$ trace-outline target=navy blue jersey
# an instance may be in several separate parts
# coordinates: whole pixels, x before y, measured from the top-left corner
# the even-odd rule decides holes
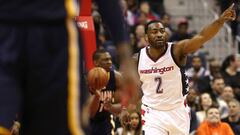
[[[105,98],[110,96],[112,100],[113,103],[114,101],[114,100],[113,96],[116,89],[116,85],[115,74],[113,70],[111,72],[110,70],[110,75],[108,83],[105,89],[101,91],[101,96],[98,110],[95,115],[95,117],[90,120],[91,132],[90,134],[93,135],[97,135],[95,134],[102,135],[111,135],[111,132],[112,134],[114,128],[113,123],[114,123],[112,114],[110,112],[103,109],[103,101]],[[101,131],[101,133],[98,132]]]
[[[10,23],[19,23],[21,22],[25,24],[28,23],[44,23],[54,21],[64,20],[67,15],[67,9],[69,5],[69,3],[74,3],[74,1],[72,0],[0,0],[0,22],[3,23],[3,22]],[[74,11],[74,15],[72,11],[70,12],[72,12],[70,16],[74,16],[76,15],[76,11]],[[75,10],[73,8],[73,6],[71,10]],[[69,11],[68,14],[69,16]]]
[[[11,23],[9,24],[0,22],[0,33],[1,37],[0,54],[0,127],[0,134],[10,134],[9,132],[17,115],[17,117],[21,124],[20,135],[78,135],[82,132],[80,119],[80,115],[79,100],[79,95],[83,84],[78,84],[84,80],[80,80],[79,71],[79,65],[77,63],[82,59],[79,59],[79,40],[78,31],[72,18],[66,18],[68,19],[55,23],[37,24],[35,23],[30,25],[24,24]]]
[[[114,100],[113,96],[116,89],[115,76],[114,71],[110,71],[110,75],[108,83],[105,89],[101,91],[101,95],[106,95],[107,91],[108,93],[109,91],[112,97],[112,102],[114,102]],[[100,103],[99,108],[95,116],[91,121],[102,121],[104,119],[110,118],[111,113],[103,109],[102,106],[103,101],[100,98]]]

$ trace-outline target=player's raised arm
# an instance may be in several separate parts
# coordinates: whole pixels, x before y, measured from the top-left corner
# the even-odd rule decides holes
[[[234,4],[232,4],[229,8],[224,11],[220,17],[209,25],[205,26],[200,33],[195,36],[191,39],[183,40],[177,43],[181,49],[180,49],[182,54],[185,55],[189,53],[192,53],[199,49],[199,48],[203,46],[203,44],[215,36],[221,28],[226,21],[231,21],[235,20],[236,16],[236,13],[234,9]]]

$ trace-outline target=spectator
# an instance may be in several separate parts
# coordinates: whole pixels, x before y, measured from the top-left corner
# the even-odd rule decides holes
[[[150,21],[153,20],[157,20],[159,17],[155,14],[153,13],[148,1],[142,1],[139,6],[139,9],[136,14],[136,24],[145,24]]]
[[[169,40],[170,42],[174,42],[186,39],[190,39],[192,36],[192,35],[188,33],[188,25],[189,27],[188,20],[184,18],[180,20],[178,24],[177,31],[174,33],[172,35]]]
[[[199,79],[210,75],[209,71],[202,66],[201,58],[198,56],[194,56],[192,59],[192,67],[186,71],[186,73],[189,78],[189,86],[195,88],[196,90],[198,86],[197,84],[199,83],[197,83]]]
[[[205,120],[206,116],[206,110],[213,105],[212,99],[211,98],[209,94],[208,93],[204,93],[200,95],[200,101],[199,99],[200,107],[199,111],[196,112],[197,120],[198,118],[199,123],[201,123]]]
[[[148,1],[142,1],[140,4],[139,10],[147,15],[148,21],[155,20],[159,19],[159,16],[153,12],[150,6]]]
[[[239,101],[235,100],[237,99],[233,99],[228,102],[229,112],[229,116],[221,121],[228,123],[231,127],[233,131],[235,134],[236,135],[240,135],[240,106]]]
[[[225,86],[223,89],[222,93],[221,94],[221,99],[223,99],[226,103],[230,103],[228,102],[231,101],[233,98],[234,100],[234,94],[233,90],[231,86]]]
[[[134,0],[126,0],[127,4],[129,10],[135,14],[137,12],[138,8],[138,1]]]
[[[127,1],[125,0],[121,0],[121,4],[123,12],[125,19],[126,23],[127,21],[128,26],[133,26],[135,24],[134,19],[134,13],[130,10],[129,9],[127,3]]]
[[[92,11],[92,15],[95,29],[97,44],[97,48],[102,45],[104,41],[103,41],[101,36],[104,35],[105,37],[104,33],[105,33],[104,27],[103,25],[101,16],[97,9],[98,8],[96,4],[97,3],[92,3],[92,8],[93,6]]]
[[[198,106],[197,106],[199,102],[198,99],[199,101],[199,96],[198,98],[199,93],[196,92],[198,91],[194,90],[196,89],[190,88],[187,96],[187,103],[190,108],[194,111],[197,111],[198,110]]]
[[[194,132],[197,128],[199,124],[199,122],[196,115],[197,103],[197,94],[195,90],[194,89],[190,89],[189,92],[189,94],[187,96],[187,101],[190,111],[191,120],[190,121],[190,133]]]
[[[220,97],[221,94],[225,85],[224,82],[223,78],[221,77],[217,77],[215,78],[214,78],[212,82],[211,87],[212,88],[210,92],[211,97],[215,105],[219,106],[220,114],[221,118],[223,118],[227,117],[228,112],[228,108],[226,102],[222,99]]]
[[[136,26],[134,36],[135,34],[135,43],[133,47],[134,47],[134,52],[139,52],[140,49],[148,45],[145,39],[145,30],[144,25],[140,24]]]
[[[209,61],[209,67],[210,75],[208,76],[202,77],[204,78],[199,78],[198,83],[197,81],[198,87],[199,88],[197,88],[200,93],[207,92],[206,90],[210,90],[211,88],[211,82],[212,82],[214,78],[219,77],[221,76],[220,69],[221,66],[219,61],[215,59],[211,59],[213,60]]]
[[[149,21],[147,17],[147,14],[143,12],[139,12],[136,18],[135,19],[136,23],[135,21],[136,24],[140,24],[144,25]]]
[[[152,8],[152,9],[154,12],[155,13],[159,15],[160,16],[164,14],[165,13],[164,0],[148,0],[149,3]]]
[[[166,13],[161,16],[161,21],[164,26],[166,31],[168,35],[168,39],[166,40],[170,40],[169,39],[172,35],[172,34],[174,31],[171,25],[171,16],[168,14]]]
[[[213,59],[209,61],[209,66],[210,74],[213,78],[212,79],[215,77],[222,75],[221,74],[220,70],[221,66],[221,64],[219,60],[213,58]]]
[[[142,125],[141,121],[142,123],[141,118],[141,114],[137,111],[133,111],[130,115],[130,129],[131,135],[140,135],[141,133],[141,129]]]
[[[174,31],[171,25],[172,25],[171,22],[171,18],[170,14],[166,13],[165,13],[161,16],[161,20],[162,24],[166,27],[164,28],[168,27],[171,31],[172,33]]]
[[[234,94],[235,93],[237,99],[240,100],[240,72],[238,70],[240,66],[240,56],[238,55],[231,55],[227,57],[223,62],[221,70],[223,78],[224,78],[226,84],[231,86],[234,90]]]
[[[215,102],[216,100],[217,102],[217,99],[221,94],[225,85],[224,81],[222,77],[216,77],[215,79],[214,77],[211,83],[211,90],[208,91]]]
[[[220,113],[218,109],[219,108],[214,107],[210,107],[206,112],[206,121],[200,124],[199,128],[197,130],[197,135],[234,135],[234,134],[231,128],[227,123],[223,122],[221,122],[220,117]]]

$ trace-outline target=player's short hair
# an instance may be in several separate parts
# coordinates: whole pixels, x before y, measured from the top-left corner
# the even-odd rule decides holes
[[[159,20],[153,20],[145,24],[145,34],[146,34],[149,28],[149,24],[150,25],[154,23],[161,23],[161,24],[163,23]]]
[[[95,51],[92,56],[92,60],[95,61],[93,60],[98,60],[99,59],[101,54],[106,53],[108,52],[104,49],[99,49]]]

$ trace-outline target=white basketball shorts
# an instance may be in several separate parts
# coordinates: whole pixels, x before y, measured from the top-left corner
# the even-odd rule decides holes
[[[176,108],[172,110],[167,110],[162,111],[154,109],[142,104],[141,108],[142,120],[142,129],[143,135],[189,135],[190,125],[190,117],[189,108],[185,105],[183,104],[177,108]]]

